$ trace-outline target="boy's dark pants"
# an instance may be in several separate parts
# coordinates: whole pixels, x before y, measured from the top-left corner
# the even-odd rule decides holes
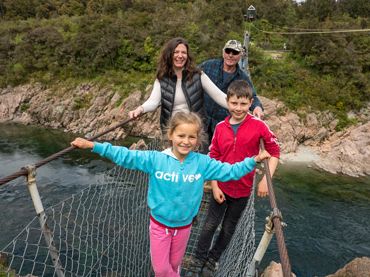
[[[222,253],[226,248],[230,241],[234,232],[240,216],[247,204],[249,197],[237,198],[233,198],[225,194],[226,199],[222,204],[218,204],[212,196],[211,197],[207,216],[199,238],[197,248],[194,255],[202,262],[204,262],[208,259],[212,259],[217,262]],[[213,237],[218,226],[221,222],[223,218],[221,231],[211,250],[209,252]]]

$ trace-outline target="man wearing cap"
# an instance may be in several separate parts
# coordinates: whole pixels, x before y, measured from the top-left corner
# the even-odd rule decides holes
[[[259,118],[263,118],[263,108],[261,103],[257,96],[253,85],[248,75],[239,67],[238,63],[240,60],[243,53],[243,48],[241,43],[236,40],[228,40],[223,49],[223,58],[213,59],[205,61],[199,66],[217,86],[221,90],[226,94],[228,88],[231,82],[235,80],[246,80],[253,89],[253,102],[250,109],[253,114]],[[213,133],[216,125],[221,121],[225,119],[228,114],[228,111],[216,103],[206,94],[205,96],[204,102],[207,114],[208,120],[207,132],[210,140],[212,139]]]

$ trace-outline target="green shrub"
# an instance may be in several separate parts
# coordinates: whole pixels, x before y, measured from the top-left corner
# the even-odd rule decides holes
[[[30,104],[28,103],[22,103],[20,106],[19,110],[22,112],[24,112],[28,110],[30,106]]]
[[[73,106],[72,107],[73,110],[77,110],[84,109],[90,107],[91,101],[93,97],[93,95],[89,93],[85,94],[81,95],[83,96],[78,96],[74,98]]]

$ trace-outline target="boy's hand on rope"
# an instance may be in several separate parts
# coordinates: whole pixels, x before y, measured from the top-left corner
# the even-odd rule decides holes
[[[77,148],[86,149],[92,149],[94,147],[94,143],[85,139],[81,138],[76,138],[75,140],[71,142],[71,145],[77,147]]]
[[[254,157],[256,158],[254,158],[257,163],[261,162],[263,160],[271,157],[271,156],[266,150],[262,150],[257,156]]]
[[[218,186],[217,181],[211,181],[212,193],[213,191],[213,196],[217,203],[221,204],[222,203],[225,201],[225,196],[221,189]]]
[[[267,182],[266,177],[263,177],[261,181],[259,182],[258,187],[257,195],[260,197],[267,197],[269,195]]]

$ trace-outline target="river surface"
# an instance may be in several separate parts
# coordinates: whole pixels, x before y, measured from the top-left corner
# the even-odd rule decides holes
[[[324,276],[334,272],[356,257],[370,256],[370,177],[354,178],[329,174],[297,163],[287,163],[279,166],[273,180],[278,205],[288,226],[283,230],[293,271],[299,276]],[[113,167],[110,163],[85,150],[76,150],[38,169],[37,174],[38,187],[45,207],[57,204],[71,195],[79,191],[95,180],[96,176]],[[33,164],[46,157],[67,147],[74,136],[60,131],[13,124],[0,124],[0,179],[11,174],[27,164]],[[24,227],[36,215],[23,177],[0,187],[0,249],[4,248]],[[265,199],[256,199],[256,225],[257,243],[262,235],[264,226],[264,218],[271,212],[269,200]],[[275,238],[273,239],[268,249],[261,266],[265,267],[271,260],[280,261]],[[131,140],[119,143],[130,144]]]

